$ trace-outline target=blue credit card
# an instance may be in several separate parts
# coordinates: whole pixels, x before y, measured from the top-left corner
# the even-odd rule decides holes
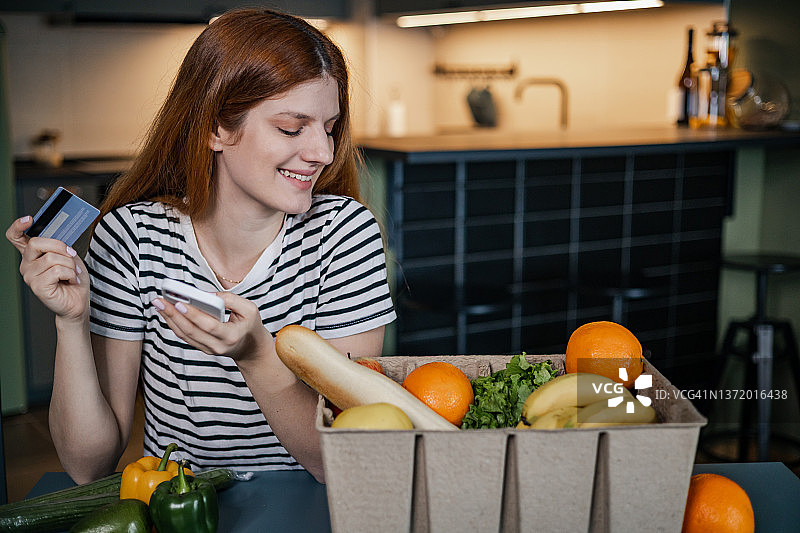
[[[55,191],[35,215],[32,226],[25,232],[29,237],[40,237],[58,239],[70,246],[84,233],[99,215],[99,210],[87,202],[62,187],[58,187]]]

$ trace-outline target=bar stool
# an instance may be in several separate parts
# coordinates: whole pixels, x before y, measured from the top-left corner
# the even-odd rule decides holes
[[[624,279],[607,279],[603,277],[591,278],[582,281],[574,286],[579,294],[602,297],[611,303],[611,321],[621,324],[626,320],[628,304],[633,301],[666,296],[669,294],[669,286],[657,283],[646,275],[639,275],[634,277],[628,276]]]
[[[788,358],[796,393],[800,401],[800,359],[797,342],[790,322],[767,317],[767,284],[769,276],[800,271],[800,256],[759,253],[746,254],[733,254],[723,258],[723,267],[754,272],[756,279],[756,308],[754,316],[746,320],[734,320],[729,323],[722,345],[721,354],[726,360],[731,357],[739,357],[745,361],[744,391],[758,391],[757,404],[757,439],[758,461],[769,460],[771,405],[771,398],[760,391],[772,391],[772,374],[776,339],[782,339],[783,352],[778,354]],[[752,425],[750,405],[744,404],[741,409],[738,448],[738,461],[745,462],[748,454]],[[776,438],[800,449],[800,443],[795,439],[775,434]],[[742,349],[736,345],[735,339],[743,333],[748,340]],[[714,456],[705,446],[705,451]]]
[[[4,442],[4,438],[2,428],[2,403],[0,399],[0,505],[7,503],[8,496],[7,493],[7,482],[5,465]]]
[[[473,284],[458,288],[451,284],[427,280],[408,280],[405,288],[399,292],[397,299],[399,310],[404,311],[433,313],[452,318],[455,329],[455,349],[458,354],[467,353],[467,322],[469,318],[480,317],[511,311],[513,303],[513,296],[508,286],[482,285]]]

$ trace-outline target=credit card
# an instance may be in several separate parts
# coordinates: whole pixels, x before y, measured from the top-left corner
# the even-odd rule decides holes
[[[99,215],[100,210],[62,187],[58,187],[36,214],[34,217],[32,226],[25,232],[29,237],[41,237],[58,239],[70,246],[84,233]]]

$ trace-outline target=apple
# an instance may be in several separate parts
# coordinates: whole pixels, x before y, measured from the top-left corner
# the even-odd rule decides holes
[[[353,360],[356,363],[380,373],[381,374],[385,375],[385,371],[379,361],[378,362],[375,358],[365,357]],[[343,411],[328,401],[327,403],[331,409],[335,418],[337,416]]]
[[[360,358],[355,360],[356,363],[376,371],[384,375],[386,374],[380,362],[373,358],[366,357]]]

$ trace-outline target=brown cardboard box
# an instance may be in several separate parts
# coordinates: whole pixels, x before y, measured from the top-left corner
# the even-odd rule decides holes
[[[320,397],[316,422],[320,432],[333,533],[363,533],[546,532],[679,532],[700,429],[707,421],[687,400],[675,396],[677,390],[645,360],[644,373],[653,375],[653,388],[639,392],[652,398],[660,424],[592,429],[530,430],[509,429],[446,431],[371,431],[330,428],[330,412]],[[417,366],[433,361],[447,361],[461,368],[470,379],[503,369],[511,356],[445,356],[411,357],[394,356],[380,359],[388,376],[399,383]],[[564,355],[526,356],[529,361],[551,360],[554,367],[563,373]]]

